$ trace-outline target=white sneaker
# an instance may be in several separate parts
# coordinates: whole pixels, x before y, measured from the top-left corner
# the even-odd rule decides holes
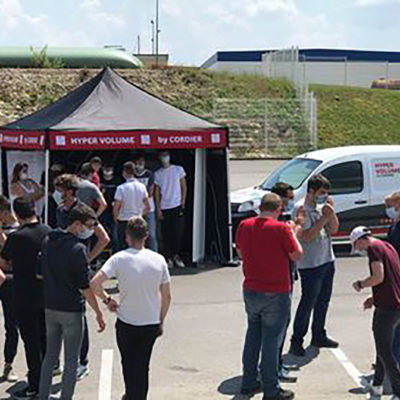
[[[370,389],[369,387],[369,395],[368,399],[371,400],[378,400],[382,397],[383,393],[383,386],[374,386],[371,385]]]
[[[169,270],[173,269],[175,265],[174,264],[174,263],[172,259],[168,259],[167,263],[168,267]]]
[[[13,383],[18,381],[18,377],[15,374],[13,370],[13,368],[11,364],[6,364],[4,368],[2,379],[8,382]]]
[[[182,269],[186,267],[186,266],[179,256],[180,255],[176,255],[173,260],[175,266]]]
[[[88,366],[86,365],[79,365],[77,369],[77,381],[81,381],[82,380],[89,375],[90,371]]]

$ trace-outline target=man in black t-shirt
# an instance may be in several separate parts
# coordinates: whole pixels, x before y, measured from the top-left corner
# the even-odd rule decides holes
[[[14,394],[14,398],[28,399],[35,398],[38,393],[41,366],[46,346],[46,334],[42,283],[36,276],[37,260],[43,240],[50,231],[49,227],[40,223],[36,216],[35,203],[27,198],[20,197],[14,200],[13,207],[21,227],[16,231],[10,234],[1,253],[1,263],[12,268],[14,279],[14,305],[21,336],[24,343],[28,370],[28,386]]]
[[[107,207],[101,216],[100,219],[102,223],[106,229],[111,238],[112,254],[116,253],[119,247],[118,242],[118,236],[117,227],[114,221],[113,214],[113,205],[116,191],[117,187],[121,184],[121,179],[118,179],[114,174],[114,170],[113,166],[105,166],[103,169],[103,174],[101,180],[101,185],[103,194],[107,203]]]
[[[88,236],[93,232],[97,219],[95,213],[90,207],[82,204],[74,207],[69,214],[66,231],[59,229],[50,233],[43,243],[38,273],[43,279],[47,334],[47,343],[46,354],[42,367],[40,383],[40,400],[48,400],[52,379],[53,371],[59,358],[61,343],[64,342],[65,354],[61,399],[72,399],[77,378],[78,358],[82,341],[85,306],[85,298],[96,314],[98,324],[101,332],[105,327],[103,317],[89,283],[89,267],[85,245],[79,240]]]

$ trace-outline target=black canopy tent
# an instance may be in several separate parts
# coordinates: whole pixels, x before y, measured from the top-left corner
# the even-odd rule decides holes
[[[107,67],[95,77],[53,104],[37,112],[2,127],[0,138],[2,153],[12,150],[43,150],[45,157],[45,184],[46,194],[45,217],[48,213],[48,192],[50,157],[57,161],[57,153],[76,151],[107,151],[164,149],[179,152],[192,159],[188,165],[194,166],[193,171],[186,171],[192,176],[192,196],[193,202],[190,215],[192,230],[191,262],[196,263],[206,261],[227,262],[232,259],[232,243],[228,172],[228,130],[208,122],[169,104],[127,81]]]

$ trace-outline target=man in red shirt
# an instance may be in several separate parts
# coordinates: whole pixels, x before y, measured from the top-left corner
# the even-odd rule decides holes
[[[370,388],[372,395],[377,398],[383,395],[383,382],[386,373],[394,393],[392,400],[400,400],[400,373],[393,351],[393,344],[395,332],[400,325],[400,263],[397,251],[391,244],[374,238],[368,228],[361,226],[353,230],[350,237],[354,252],[367,255],[369,260],[370,276],[363,280],[356,281],[353,285],[354,289],[358,292],[365,288],[372,288],[372,297],[367,298],[364,304],[364,309],[375,307],[373,319],[373,331],[377,355],[376,367],[373,384]]]
[[[277,220],[281,213],[283,205],[281,198],[275,194],[271,193],[264,196],[261,202],[259,216],[242,221],[237,231],[236,244],[238,253],[243,261],[244,282],[243,286],[245,307],[248,319],[248,326],[243,354],[243,377],[241,394],[250,395],[260,390],[260,384],[257,380],[259,359],[261,349],[261,373],[264,396],[263,400],[290,400],[294,398],[294,392],[283,390],[280,386],[278,375],[279,363],[279,351],[290,314],[291,298],[290,294],[291,290],[290,261],[298,261],[302,255],[302,249],[291,228],[288,224]]]

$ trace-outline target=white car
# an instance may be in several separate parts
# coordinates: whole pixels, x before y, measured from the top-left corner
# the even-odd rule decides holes
[[[400,146],[396,145],[351,146],[319,150],[303,154],[285,163],[267,177],[265,181],[258,186],[233,192],[231,198],[233,224],[235,229],[241,220],[256,215],[262,196],[270,191],[277,182],[286,182],[294,188],[295,196],[295,201],[304,198],[307,192],[307,183],[310,178],[321,173],[331,181],[331,191],[340,222],[340,229],[334,239],[338,243],[347,243],[349,234],[356,225],[367,225],[375,235],[385,236],[390,222],[385,213],[384,197],[394,191],[400,191]]]

